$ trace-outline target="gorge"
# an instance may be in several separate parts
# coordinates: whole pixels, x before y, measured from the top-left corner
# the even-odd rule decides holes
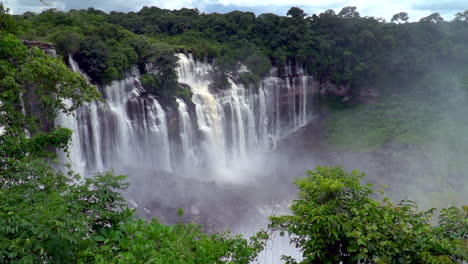
[[[407,13],[398,13],[391,22],[372,17],[361,17],[354,7],[345,7],[340,13],[330,10],[310,16],[298,7],[292,7],[285,16],[236,11],[225,14],[206,14],[196,9],[164,10],[157,7],[143,7],[139,12],[104,12],[97,9],[61,11],[55,10],[11,16],[0,4],[0,216],[0,262],[49,260],[53,263],[138,263],[144,260],[153,263],[276,263],[284,253],[287,262],[374,263],[436,263],[441,258],[452,263],[463,263],[465,257],[467,208],[463,206],[467,198],[468,143],[467,134],[468,93],[467,10],[448,23],[435,13],[416,22],[408,22]],[[433,207],[444,208],[434,214]],[[367,177],[354,169],[368,173]]]
[[[91,175],[96,172],[112,169],[119,173],[131,175],[129,181],[134,181],[143,175],[162,173],[172,173],[174,177],[191,178],[203,182],[211,181],[243,184],[250,181],[255,182],[255,176],[271,173],[265,167],[266,157],[274,151],[278,141],[309,123],[313,118],[313,96],[318,90],[312,76],[307,76],[299,66],[287,66],[283,71],[285,75],[279,76],[277,69],[272,69],[271,74],[262,80],[259,86],[245,87],[230,80],[231,87],[226,89],[211,87],[211,76],[214,71],[210,63],[195,60],[190,54],[178,54],[179,64],[177,70],[180,83],[188,85],[192,94],[192,101],[186,102],[179,98],[175,98],[175,102],[159,101],[156,97],[146,94],[139,81],[140,72],[135,68],[127,74],[126,78],[100,88],[104,101],[92,103],[77,110],[74,115],[62,115],[56,120],[56,124],[75,130],[70,151],[70,156],[74,170],[83,175]],[[70,67],[75,71],[81,71],[71,55],[68,60]],[[158,193],[158,186],[148,186]]]

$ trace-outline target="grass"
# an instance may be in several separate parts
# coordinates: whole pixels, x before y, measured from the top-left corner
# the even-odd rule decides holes
[[[468,131],[467,127],[466,116],[468,109],[466,102],[468,87],[468,83],[460,81],[459,73],[433,72],[428,74],[419,81],[400,87],[398,91],[389,92],[381,97],[379,102],[374,104],[362,104],[347,108],[331,108],[325,122],[328,138],[328,144],[331,148],[355,150],[375,150],[380,148],[389,141],[394,141],[424,147],[431,145],[440,139],[449,140],[453,137],[464,138]]]
[[[380,97],[379,103],[362,105],[345,108],[334,107],[330,109],[324,123],[327,131],[327,144],[330,150],[342,151],[370,152],[382,150],[387,142],[398,142],[390,150],[398,165],[407,164],[401,172],[398,167],[392,174],[405,173],[400,175],[393,181],[390,174],[384,181],[390,183],[397,192],[402,195],[410,194],[411,198],[428,207],[452,205],[459,205],[466,200],[468,189],[466,182],[468,167],[468,91],[468,74],[439,72],[429,74],[423,79],[405,87],[406,91],[391,93]]]

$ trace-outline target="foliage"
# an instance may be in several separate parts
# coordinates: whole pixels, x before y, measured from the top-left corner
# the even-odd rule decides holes
[[[49,128],[49,134],[37,133],[47,128],[59,112],[69,114],[83,103],[97,98],[98,94],[94,87],[90,86],[83,77],[76,73],[71,72],[60,60],[50,57],[37,48],[27,49],[17,38],[10,34],[0,32],[0,103],[0,123],[3,127],[4,131],[0,138],[0,156],[9,158],[0,159],[0,168],[10,167],[12,161],[27,157],[32,158],[45,155],[49,143],[53,147],[59,147],[63,148],[67,141],[68,130],[60,128]],[[69,105],[64,100],[71,100],[75,104]],[[25,137],[25,130],[27,130],[32,137]],[[24,107],[24,114],[20,109]]]
[[[143,74],[140,79],[142,85],[145,90],[150,93],[153,94],[165,97],[170,97],[171,95],[175,95],[179,94],[181,89],[175,77],[176,75],[175,73],[171,73],[173,74],[172,78],[168,79],[164,78],[157,74]]]
[[[74,257],[73,251],[77,251],[84,245],[87,234],[96,228],[120,221],[118,217],[121,213],[110,215],[106,210],[117,211],[123,204],[116,192],[102,192],[98,189],[90,190],[94,186],[101,185],[105,188],[120,178],[111,179],[107,176],[99,176],[96,180],[88,179],[84,185],[76,188],[69,188],[73,179],[56,172],[50,165],[50,159],[55,156],[55,148],[66,148],[72,132],[61,127],[41,132],[45,125],[36,121],[44,116],[51,122],[59,112],[69,114],[84,102],[96,99],[98,94],[94,87],[90,86],[82,76],[69,70],[60,60],[53,58],[36,48],[28,49],[13,35],[1,31],[0,42],[0,75],[2,80],[0,84],[0,125],[4,130],[0,137],[0,200],[0,253],[2,262],[15,263],[30,263],[48,261],[52,259],[61,262],[67,262]],[[37,112],[31,111],[31,106],[37,104]],[[72,100],[75,104],[67,104],[64,100]]]
[[[426,17],[420,19],[420,22],[426,22],[435,23],[439,23],[443,21],[444,21],[440,14],[438,13],[434,13]]]
[[[112,81],[123,78],[126,72],[130,71],[137,63],[145,73],[146,69],[143,64],[152,64],[165,69],[160,75],[164,77],[168,69],[174,71],[176,59],[173,53],[173,48],[165,44],[155,43],[144,37],[135,35],[119,26],[105,22],[105,13],[90,8],[86,10],[73,10],[67,13],[54,10],[48,10],[38,15],[29,13],[23,15],[25,19],[18,22],[23,31],[20,35],[24,38],[53,42],[62,56],[72,54],[86,74],[95,82],[99,84],[108,84]],[[169,73],[168,78],[174,78]]]
[[[359,182],[365,175],[357,171],[347,172],[341,167],[317,167],[315,171],[308,171],[308,177],[295,180],[299,191],[299,199],[294,201],[291,207],[292,215],[270,217],[270,228],[290,235],[292,243],[302,251],[303,259],[300,263],[369,263],[462,263],[467,257],[468,210],[464,207],[464,211],[454,207],[442,210],[438,226],[432,226],[430,222],[434,209],[423,212],[417,210],[416,205],[410,201],[402,201],[398,204],[393,204],[385,197],[382,202],[372,199],[373,193],[371,185],[363,186]],[[293,258],[285,256],[286,263],[297,263]]]
[[[398,13],[394,15],[393,16],[391,20],[391,22],[403,23],[407,23],[409,18],[408,13],[404,12],[399,12],[401,13]]]
[[[287,15],[292,17],[295,18],[302,19],[306,17],[307,15],[303,10],[297,7],[293,7],[288,10]]]
[[[140,67],[148,58],[141,48],[156,56],[149,60],[165,69],[175,68],[173,51],[193,53],[195,58],[214,60],[220,73],[218,84],[227,86],[223,75],[235,72],[242,63],[254,74],[261,78],[274,66],[282,67],[291,63],[300,63],[321,82],[329,81],[350,87],[355,96],[361,87],[371,85],[383,78],[393,78],[403,81],[421,76],[428,69],[428,65],[439,65],[449,61],[453,64],[464,65],[468,59],[468,52],[465,44],[468,40],[465,12],[459,12],[453,22],[443,21],[439,14],[433,14],[415,23],[407,23],[409,15],[403,11],[394,15],[390,24],[379,18],[361,17],[355,6],[346,6],[337,14],[332,10],[309,16],[298,7],[292,7],[285,16],[270,14],[255,15],[250,12],[235,11],[225,14],[202,14],[196,9],[166,10],[155,7],[143,7],[140,11],[127,13],[113,12],[107,14],[94,9],[82,10],[73,10],[67,13],[50,10],[37,15],[29,13],[16,17],[19,35],[23,37],[51,41],[59,46],[62,53],[75,53],[81,67],[98,82],[105,84],[122,77],[136,62]],[[163,71],[158,78],[175,79],[174,74]],[[64,35],[73,36],[69,38],[59,37]]]
[[[8,16],[9,9],[4,6],[2,1],[1,3],[0,1],[0,31],[3,31],[12,33],[15,31],[16,25],[16,24],[13,18],[9,15]]]
[[[380,88],[379,95],[380,99],[376,102],[368,104],[360,104],[349,107],[345,106],[339,109],[330,109],[330,113],[325,119],[329,146],[333,148],[360,150],[373,150],[382,148],[388,142],[398,142],[427,148],[443,138],[446,145],[449,138],[461,138],[468,130],[463,119],[467,110],[465,100],[467,98],[468,84],[463,82],[467,71],[463,68],[455,69],[450,68],[449,71],[434,70],[426,73],[418,80],[398,84],[399,80],[383,81],[374,84]],[[461,143],[449,143],[452,149]]]
[[[79,260],[83,263],[154,263],[232,263],[250,263],[263,248],[264,234],[260,233],[249,242],[239,236],[230,237],[226,234],[218,234],[210,235],[202,233],[199,226],[194,224],[185,224],[179,223],[172,226],[161,224],[156,218],[149,223],[142,220],[127,221],[111,229],[105,229],[94,238],[97,244],[97,249],[91,248],[84,252],[84,256]]]
[[[63,30],[64,31],[58,31],[52,36],[51,37],[56,45],[56,48],[60,54],[68,55],[69,54],[74,54],[80,51],[81,36],[77,33]]]
[[[244,85],[244,87],[249,87],[252,85],[255,87],[259,87],[260,80],[257,75],[253,74],[250,72],[244,72],[240,73],[237,79],[238,82]]]
[[[45,261],[59,263],[70,263],[75,262],[81,251],[93,246],[92,234],[111,225],[115,225],[131,216],[131,211],[125,210],[123,198],[111,188],[121,186],[118,182],[121,178],[108,174],[98,175],[94,178],[87,178],[85,183],[74,185],[69,177],[56,172],[46,163],[38,159],[28,163],[17,163],[16,171],[9,170],[1,172],[0,196],[2,200],[0,207],[0,253],[2,262],[13,263],[36,263]]]
[[[174,71],[177,65],[178,59],[174,54],[173,49],[167,44],[158,42],[154,42],[147,38],[143,37],[138,37],[135,42],[135,50],[139,60],[137,62],[141,71],[146,73],[141,76],[141,82],[146,91],[154,94],[169,97],[172,95],[176,95],[180,89],[177,78],[177,73]]]

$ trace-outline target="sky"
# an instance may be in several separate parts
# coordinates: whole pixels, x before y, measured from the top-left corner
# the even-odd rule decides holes
[[[251,11],[258,15],[264,13],[274,13],[285,16],[290,7],[295,6],[299,7],[309,14],[318,14],[328,9],[332,9],[338,12],[345,6],[356,6],[358,11],[363,16],[383,17],[389,21],[393,15],[402,11],[408,13],[411,21],[417,21],[421,18],[436,12],[440,13],[446,20],[451,20],[457,12],[468,10],[468,0],[264,0],[260,1],[244,0],[45,0],[49,6],[45,6],[40,0],[0,0],[9,8],[13,14],[21,14],[27,11],[38,12],[48,8],[56,8],[59,10],[84,9],[91,7],[102,10],[106,12],[115,11],[127,12],[140,10],[144,6],[156,6],[167,9],[179,9],[183,7],[190,8],[198,8],[201,12],[210,13],[214,12],[223,13],[229,12],[234,10]]]

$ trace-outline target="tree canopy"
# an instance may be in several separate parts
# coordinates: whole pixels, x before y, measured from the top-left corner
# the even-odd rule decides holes
[[[403,11],[394,15],[390,24],[376,17],[361,17],[356,6],[346,6],[337,14],[332,10],[308,16],[304,11],[297,7],[290,8],[285,16],[270,14],[256,15],[250,12],[235,11],[224,14],[212,14],[202,13],[195,9],[166,10],[155,7],[144,7],[138,12],[114,12],[106,13],[93,9],[63,12],[52,9],[39,14],[27,13],[15,17],[17,35],[25,39],[48,41],[56,44],[61,54],[71,54],[76,58],[81,67],[95,82],[105,84],[122,77],[132,66],[157,61],[167,69],[174,68],[173,52],[191,52],[196,58],[216,61],[219,70],[228,74],[240,66],[239,62],[249,66],[253,74],[259,77],[264,76],[272,66],[300,65],[322,82],[329,82],[348,86],[355,95],[361,88],[392,79],[404,80],[417,77],[430,69],[430,65],[451,63],[456,68],[468,60],[466,48],[468,29],[464,25],[466,12],[459,12],[453,22],[444,21],[437,12],[419,21],[408,23],[409,15]],[[163,71],[155,78],[173,83],[177,81],[174,71]],[[142,44],[157,47],[151,59],[137,50]],[[254,63],[250,60],[251,55],[256,58]],[[176,85],[168,90],[177,90]]]
[[[384,197],[382,201],[375,200],[371,185],[362,186],[360,181],[365,175],[357,171],[347,172],[341,167],[318,167],[313,171],[307,171],[308,177],[297,179],[295,183],[299,190],[298,199],[293,202],[291,206],[292,215],[271,217],[270,229],[289,234],[292,243],[301,251],[303,258],[302,262],[296,262],[293,258],[286,256],[282,257],[288,263],[461,263],[468,258],[468,206],[461,210],[455,207],[441,210],[439,217],[439,225],[435,226],[430,223],[435,209],[427,211],[419,211],[413,202],[404,200],[397,204],[392,203],[389,199]]]

